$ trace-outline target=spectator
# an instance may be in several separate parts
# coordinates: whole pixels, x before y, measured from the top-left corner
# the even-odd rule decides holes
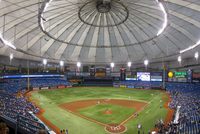
[[[5,123],[0,123],[0,134],[8,134],[9,133],[9,129]]]
[[[48,134],[46,130],[39,130],[38,134]]]

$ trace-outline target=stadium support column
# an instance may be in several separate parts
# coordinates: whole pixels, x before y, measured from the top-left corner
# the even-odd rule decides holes
[[[163,77],[162,82],[163,80],[162,84],[162,88],[165,89],[166,87],[166,80],[165,82],[166,78],[166,67],[167,66],[163,65]]]
[[[19,118],[19,114],[17,114],[17,117],[15,129],[15,134],[17,134],[18,130],[18,124]]]
[[[192,83],[192,71],[193,70],[189,69],[187,71],[187,81],[188,83]]]
[[[126,79],[126,68],[122,68],[124,67],[120,68],[120,80],[123,81]]]
[[[30,88],[30,80],[29,73],[30,75],[29,64],[29,60],[27,61],[28,67],[27,71],[28,77],[27,82],[28,86],[27,84],[27,89],[29,92]]]
[[[28,56],[27,63],[27,76],[28,74],[27,81],[27,89],[29,92],[30,88],[30,79],[29,74],[30,76],[29,63],[30,65],[29,60],[29,56],[27,55]],[[28,33],[27,35],[27,51],[28,49]]]

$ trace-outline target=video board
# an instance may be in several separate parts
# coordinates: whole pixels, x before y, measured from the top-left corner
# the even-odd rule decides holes
[[[151,80],[150,77],[150,72],[137,72],[137,80],[140,81],[150,81]]]
[[[132,71],[128,71],[130,72],[126,72],[126,80],[137,80],[137,73]]]
[[[150,73],[151,75],[151,81],[162,81],[163,79],[163,73],[161,72],[152,72]]]

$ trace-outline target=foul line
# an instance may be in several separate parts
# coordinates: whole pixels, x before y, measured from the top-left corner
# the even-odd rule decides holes
[[[122,125],[123,125],[127,122],[134,117],[138,117],[136,116],[135,115],[143,111],[145,108],[146,107],[150,104],[148,102],[146,105],[141,108],[138,112],[136,112],[125,120],[120,123],[119,126]]]
[[[139,113],[140,113],[152,102],[155,98],[157,96],[159,95],[156,95],[156,96],[155,95],[151,101],[150,101],[138,111],[136,112],[125,120],[120,123],[119,126],[122,125],[123,125],[131,119],[135,117],[136,117],[138,116],[134,116]]]

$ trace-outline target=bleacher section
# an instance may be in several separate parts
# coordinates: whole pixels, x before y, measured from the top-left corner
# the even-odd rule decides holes
[[[25,93],[29,83],[30,90],[31,89],[45,89],[54,88],[52,89],[60,88],[64,88],[72,85],[71,84],[71,83],[66,80],[62,77],[58,76],[54,77],[55,76],[49,77],[43,77],[43,75],[35,75],[31,77],[25,78],[28,76],[24,74],[23,78],[18,78],[22,76],[14,75],[16,76],[8,76],[0,81],[0,119],[2,120],[12,128],[16,130],[16,129],[21,133],[34,134],[38,132],[38,131],[42,129],[46,129],[49,133],[55,133],[49,129],[41,122],[36,118],[32,115],[39,112],[39,109],[36,107],[31,103],[22,95],[18,96],[18,94],[23,94]],[[12,93],[17,93],[17,95],[16,95]]]
[[[168,83],[166,89],[171,95],[172,99],[172,101],[169,106],[173,109],[178,109],[176,108],[180,107],[179,112],[179,116],[178,125],[177,123],[173,124],[169,124],[169,132],[173,133],[184,134],[199,134],[200,132],[200,89],[200,84],[179,83]]]
[[[31,87],[35,88],[38,87],[50,87],[65,86],[70,86],[71,84],[65,80],[61,78],[44,78],[46,79],[42,78],[37,79],[39,78],[35,79],[31,79],[30,81],[31,85]]]
[[[84,78],[82,85],[85,86],[112,86],[113,85],[113,81],[112,78]]]
[[[38,113],[39,109],[29,102],[23,97],[18,98],[15,96],[5,91],[0,91],[0,103],[1,101],[0,110],[0,119],[7,123],[10,127],[17,128],[20,133],[26,133],[33,134],[37,133],[40,129],[45,129],[44,125],[40,123],[28,113],[31,111],[34,113]]]
[[[29,88],[30,87],[32,89],[50,88],[56,88],[70,86],[72,85],[67,81],[62,78],[30,78]],[[28,85],[28,80],[25,78],[18,78],[16,79],[4,79],[3,82],[0,83],[0,89],[1,89],[12,92],[17,92],[19,90],[27,89]]]
[[[162,87],[162,82],[152,82],[138,81],[121,81],[119,82],[114,82],[113,85],[115,87],[123,87],[132,88],[136,88],[141,89],[139,88],[144,89],[161,89]]]

